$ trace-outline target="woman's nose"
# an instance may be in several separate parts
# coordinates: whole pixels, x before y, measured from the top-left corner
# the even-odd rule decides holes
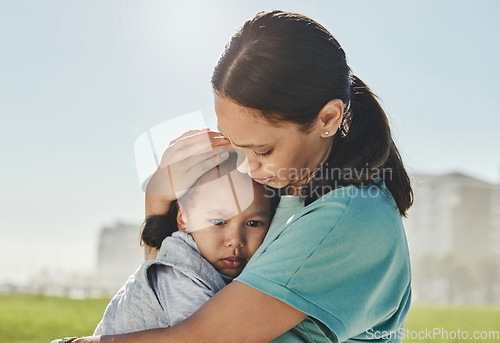
[[[232,226],[227,228],[226,245],[226,246],[236,248],[241,248],[245,246],[246,242],[245,238],[244,229],[242,228],[238,225],[234,225]]]
[[[251,173],[258,169],[260,167],[260,163],[253,158],[253,156],[250,156],[240,149],[235,149],[237,153],[237,170],[242,173],[251,175]]]

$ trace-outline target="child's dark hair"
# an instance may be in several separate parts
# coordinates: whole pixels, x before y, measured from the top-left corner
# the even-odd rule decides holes
[[[362,186],[380,179],[384,181],[392,195],[401,214],[405,215],[413,201],[413,194],[408,175],[404,167],[398,150],[392,139],[387,117],[374,94],[362,80],[352,73],[342,47],[327,30],[315,21],[299,14],[276,11],[260,12],[255,18],[246,22],[233,36],[216,64],[212,77],[212,85],[216,95],[228,98],[245,107],[259,110],[262,116],[272,123],[283,121],[296,124],[307,133],[316,122],[319,112],[330,100],[341,99],[346,107],[342,124],[334,136],[332,152],[323,166],[322,175],[331,175],[333,171],[348,171],[350,178],[341,173],[334,179],[316,178],[306,186],[313,188],[305,195],[305,203],[309,204],[324,194],[313,190],[322,189],[329,190],[348,185]]]
[[[158,249],[160,248],[162,243],[165,238],[172,235],[172,233],[178,230],[177,223],[177,215],[179,207],[177,201],[173,201],[167,213],[162,215],[151,215],[146,218],[141,228],[141,244],[145,244],[151,247]]]

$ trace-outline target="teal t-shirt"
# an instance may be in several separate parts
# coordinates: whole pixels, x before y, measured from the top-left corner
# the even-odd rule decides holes
[[[308,315],[307,319],[275,340],[275,342],[332,342],[357,341],[398,342],[410,304],[411,296],[411,278],[409,254],[405,231],[400,214],[392,197],[382,181],[378,186],[372,185],[362,188],[351,186],[334,190],[304,208],[298,197],[282,197],[266,239],[240,275],[235,279],[284,302]]]

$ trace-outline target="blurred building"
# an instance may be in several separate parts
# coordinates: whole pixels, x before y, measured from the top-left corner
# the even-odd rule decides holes
[[[128,223],[118,222],[111,226],[103,227],[100,232],[95,280],[96,285],[100,288],[112,293],[119,289],[131,274],[133,274],[144,260],[144,255],[143,248],[139,246],[140,240],[140,226]]]
[[[11,293],[34,294],[85,299],[85,298],[106,297],[113,296],[116,292],[144,261],[143,249],[139,245],[140,225],[118,222],[112,225],[101,228],[99,237],[96,268],[90,273],[80,273],[77,268],[72,272],[44,269],[35,274],[27,284],[21,284],[5,283],[0,285],[0,293]]]
[[[442,175],[427,175],[421,174],[412,176],[415,201],[405,222],[413,268],[415,299],[423,301],[464,302],[500,302],[500,189],[498,185],[490,183],[459,173],[451,173]]]
[[[458,173],[441,175],[414,175],[412,178],[415,196],[415,202],[405,223],[411,244],[412,257],[430,253],[443,256],[451,251],[458,252],[465,258],[472,260],[479,260],[486,257],[493,257],[500,262],[500,230],[498,224],[499,192],[497,185],[480,180]]]

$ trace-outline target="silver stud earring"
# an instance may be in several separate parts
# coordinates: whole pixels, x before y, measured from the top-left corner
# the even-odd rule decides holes
[[[329,131],[326,131],[325,134],[327,137],[329,135]]]

